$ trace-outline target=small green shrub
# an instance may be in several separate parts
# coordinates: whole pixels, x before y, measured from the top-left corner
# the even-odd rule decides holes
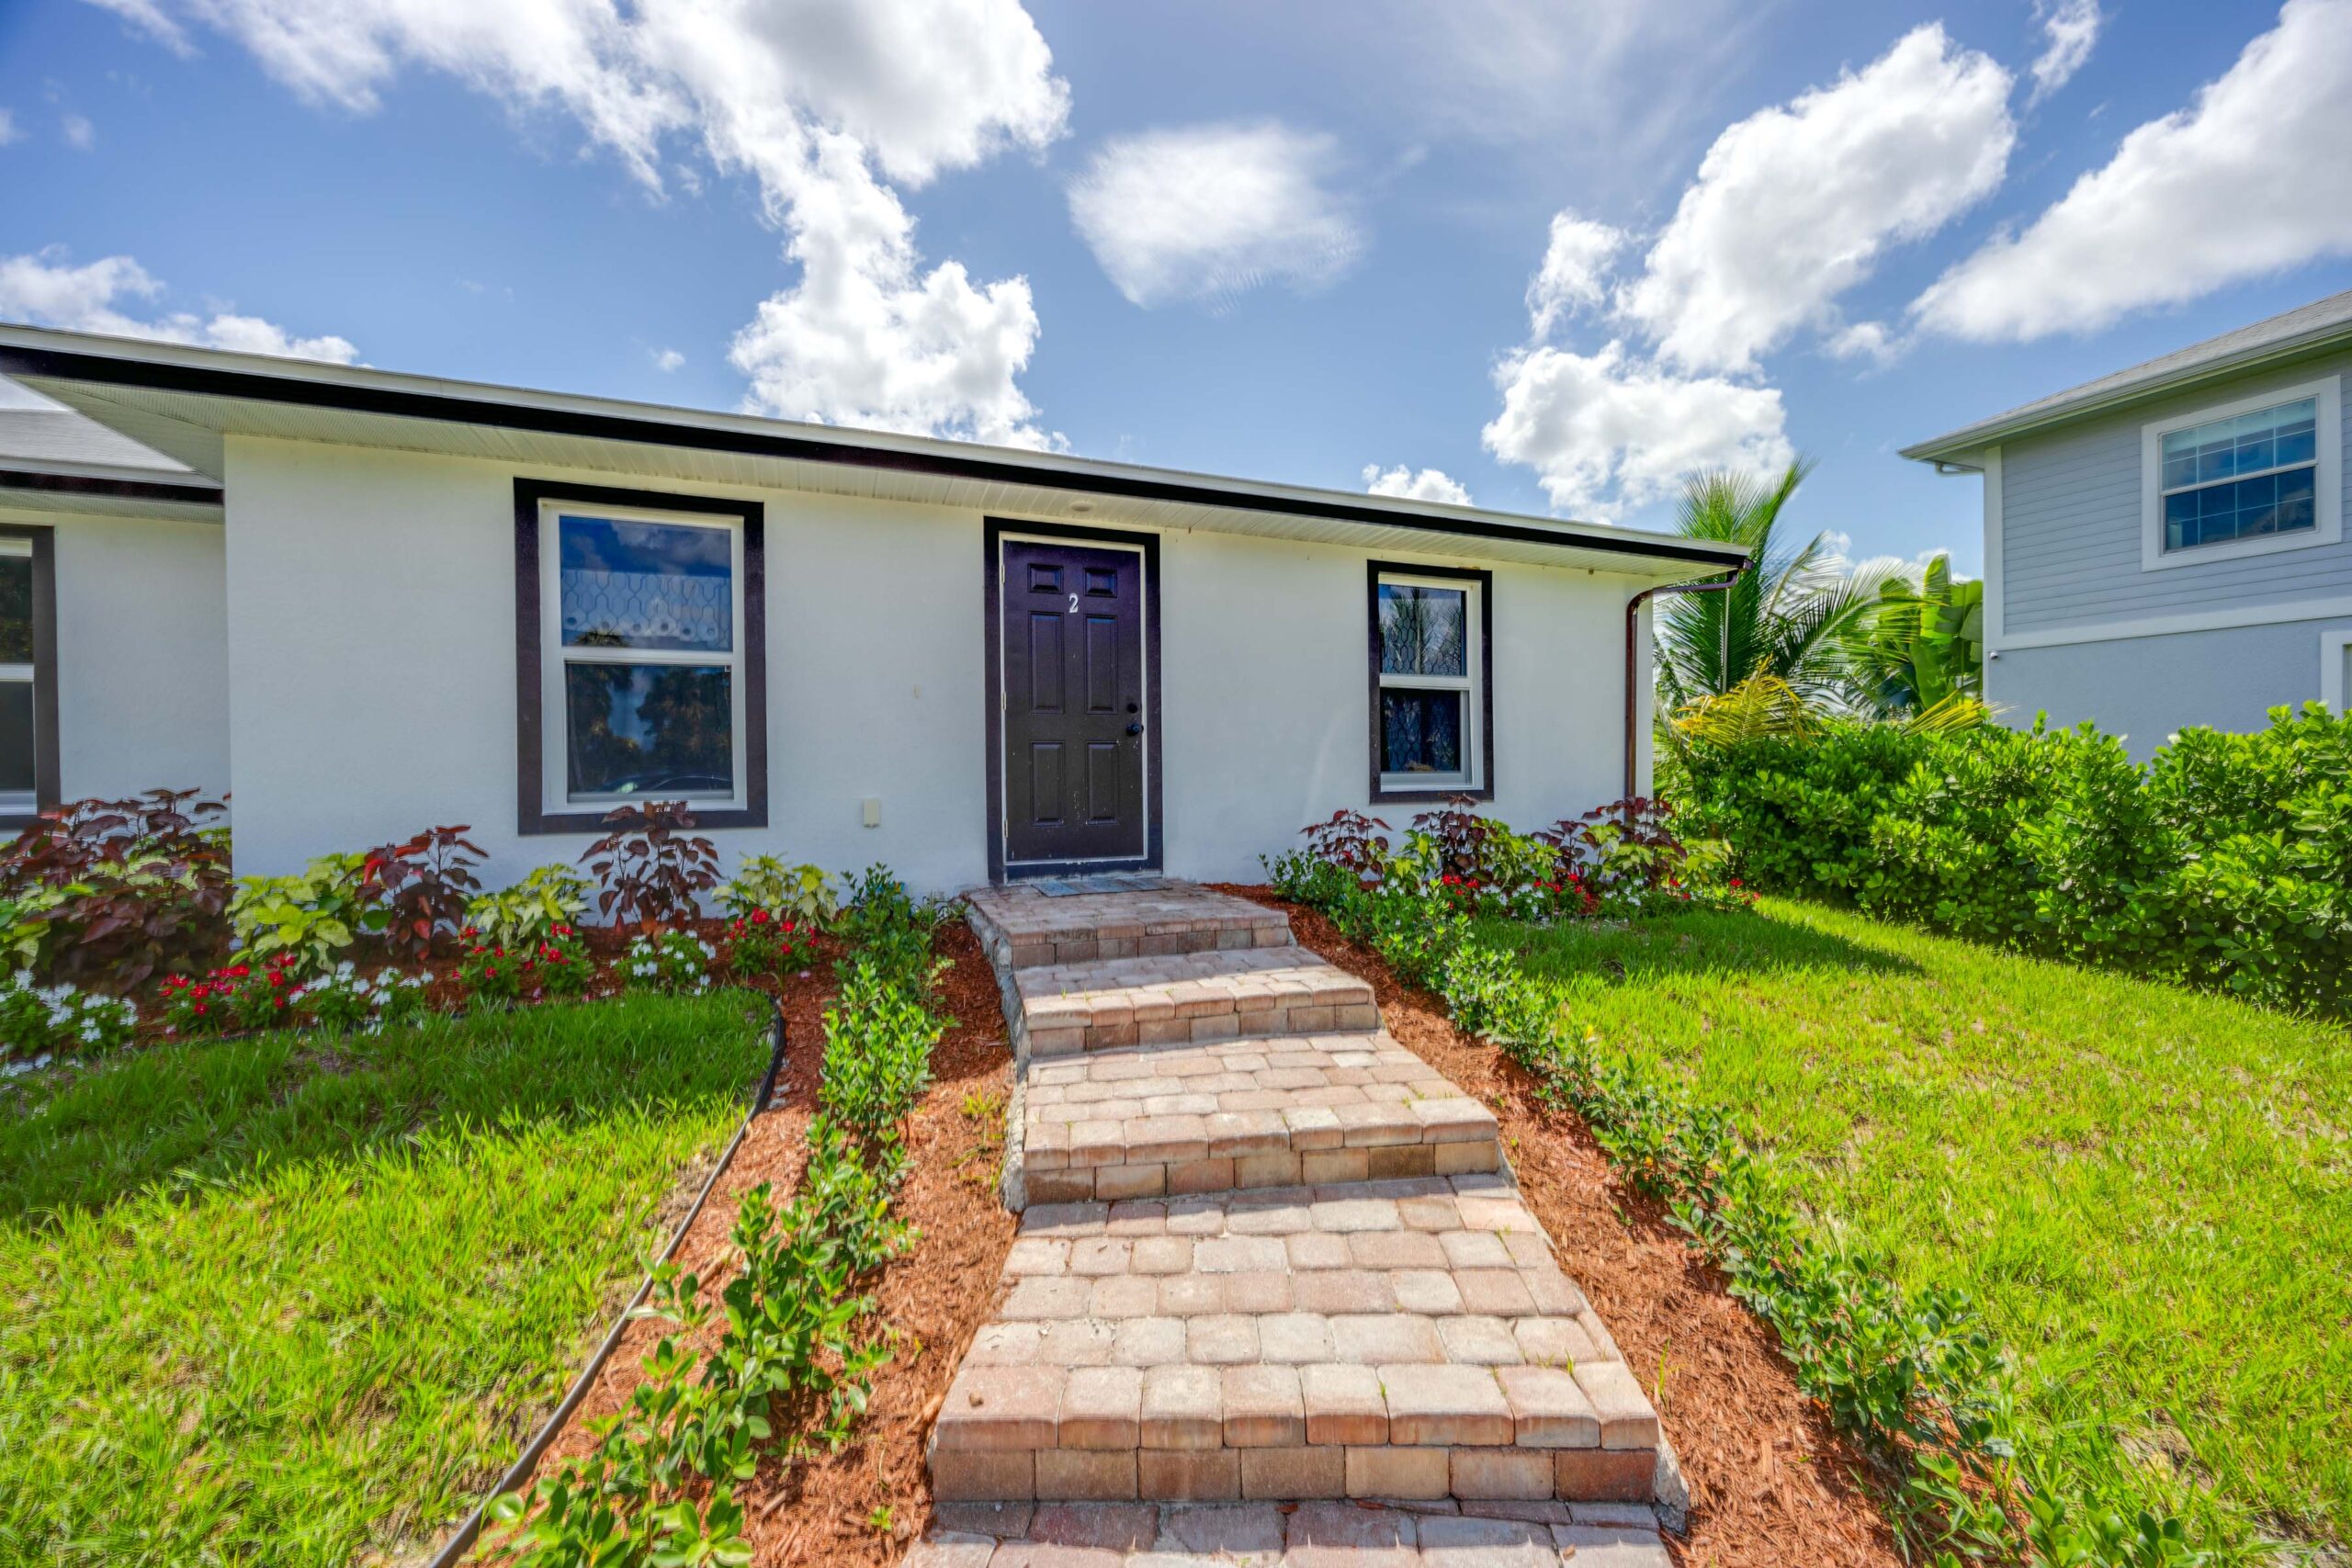
[[[368,907],[360,883],[367,857],[359,854],[335,854],[312,859],[300,874],[239,878],[230,900],[227,916],[240,951],[259,958],[287,953],[304,975],[325,972],[356,940],[367,923]]]
[[[138,1010],[131,1001],[82,991],[68,984],[41,987],[28,972],[17,970],[0,987],[0,1061],[94,1054],[129,1044],[138,1024]]]
[[[585,907],[589,886],[586,879],[566,865],[553,864],[537,867],[509,888],[477,895],[466,904],[465,921],[470,935],[495,944],[517,949],[545,941],[560,927],[574,927]]]
[[[744,919],[758,910],[792,919],[801,930],[819,931],[832,923],[839,912],[840,899],[824,870],[813,864],[789,864],[775,855],[756,855],[744,858],[735,876],[720,886],[717,895],[721,905],[731,916]]]
[[[622,960],[621,972],[629,987],[679,994],[707,990],[716,951],[709,942],[688,931],[667,931],[655,935],[633,938]]]

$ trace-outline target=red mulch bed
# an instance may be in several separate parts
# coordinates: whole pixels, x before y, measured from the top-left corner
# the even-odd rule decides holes
[[[1012,1067],[998,990],[977,942],[960,920],[944,929],[940,948],[954,964],[942,977],[940,1006],[956,1022],[933,1053],[933,1085],[910,1123],[908,1173],[894,1211],[922,1232],[915,1247],[872,1284],[883,1324],[897,1338],[892,1359],[874,1377],[869,1406],[842,1451],[786,1465],[771,1447],[754,1478],[738,1489],[757,1564],[880,1565],[894,1562],[929,1521],[930,1500],[922,1444],[963,1351],[984,1320],[1015,1225],[999,1200],[997,1182]],[[764,1179],[788,1194],[805,1166],[804,1134],[816,1100],[824,1041],[821,1013],[833,994],[829,944],[821,944],[806,977],[786,976],[777,991],[786,1015],[787,1054],[773,1109],[758,1118],[677,1253],[714,1295],[732,1271],[729,1235],[740,1195]],[[645,1319],[630,1325],[591,1393],[549,1451],[553,1461],[590,1448],[585,1421],[621,1409],[639,1378],[642,1358],[666,1325]],[[681,1210],[707,1174],[707,1166],[682,1184]],[[874,1523],[877,1507],[889,1509],[887,1529]]]
[[[1620,1183],[1580,1118],[1543,1105],[1533,1078],[1498,1052],[1458,1031],[1435,996],[1400,985],[1374,952],[1347,939],[1319,912],[1279,899],[1263,886],[1225,886],[1217,889],[1284,910],[1301,944],[1372,984],[1390,1033],[1497,1112],[1521,1191],[1645,1386],[1650,1386],[1693,1497],[1690,1535],[1676,1546],[1679,1560],[1695,1568],[1896,1568],[1904,1562],[1879,1504],[1856,1479],[1865,1463],[1831,1431],[1821,1407],[1800,1393],[1772,1333],[1726,1293],[1721,1275],[1692,1254],[1657,1205]]]

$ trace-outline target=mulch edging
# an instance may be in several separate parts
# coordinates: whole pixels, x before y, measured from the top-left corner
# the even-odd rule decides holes
[[[1673,1546],[1682,1563],[1709,1568],[1902,1568],[1905,1562],[1880,1505],[1857,1479],[1867,1465],[1831,1428],[1819,1405],[1801,1393],[1770,1331],[1725,1292],[1721,1276],[1689,1250],[1658,1205],[1626,1190],[1577,1116],[1543,1105],[1534,1079],[1497,1050],[1460,1032],[1437,997],[1400,985],[1374,952],[1349,940],[1320,912],[1277,898],[1263,886],[1214,885],[1219,890],[1284,910],[1298,942],[1373,985],[1385,1024],[1398,1041],[1495,1111],[1523,1196],[1654,1398],[1692,1495],[1690,1534]]]
[[[762,1455],[757,1475],[736,1488],[755,1563],[876,1568],[895,1562],[930,1520],[930,1495],[922,1451],[931,1419],[966,1347],[986,1317],[1016,1223],[998,1200],[997,1177],[1012,1066],[993,976],[968,928],[957,920],[942,931],[939,951],[954,964],[941,977],[937,1007],[956,1022],[932,1054],[934,1082],[907,1128],[909,1168],[892,1212],[921,1228],[921,1239],[872,1286],[883,1323],[899,1337],[891,1358],[874,1376],[869,1406],[842,1451],[786,1465],[772,1444]],[[767,1180],[784,1196],[796,1190],[806,1164],[805,1135],[816,1101],[824,1043],[822,1013],[835,993],[827,951],[806,979],[789,978],[775,989],[786,1018],[787,1051],[771,1111],[753,1118],[741,1147],[677,1252],[676,1261],[714,1296],[733,1272],[729,1238],[741,1194]],[[642,1358],[670,1325],[648,1318],[633,1324],[575,1416],[552,1445],[541,1470],[591,1448],[585,1422],[622,1409],[641,1375]],[[993,1114],[966,1115],[967,1099],[993,1102]],[[888,1509],[888,1528],[874,1524],[876,1508]]]

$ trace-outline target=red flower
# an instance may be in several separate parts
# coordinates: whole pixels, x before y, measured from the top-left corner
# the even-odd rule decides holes
[[[209,1004],[199,1001],[194,1005],[193,1010],[196,1015],[202,1016],[209,1012]]]
[[[752,922],[756,925],[767,923],[768,914],[764,909],[755,909],[751,916]]]
[[[568,938],[573,934],[573,928],[569,925],[558,925],[553,928],[553,934],[559,937]]]
[[[288,1006],[288,998],[282,994],[272,998],[276,1009],[284,1010]]]
[[[241,979],[249,976],[251,970],[248,964],[239,964],[232,967],[226,972],[232,977]]]

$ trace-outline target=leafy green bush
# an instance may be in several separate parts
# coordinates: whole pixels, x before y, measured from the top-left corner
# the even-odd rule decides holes
[[[815,931],[831,924],[838,915],[840,901],[825,871],[813,864],[792,865],[775,855],[745,856],[735,876],[718,887],[719,903],[730,915],[743,919],[757,910],[789,918],[800,928]]]
[[[522,948],[546,940],[560,928],[574,926],[585,908],[589,886],[586,879],[564,864],[537,866],[512,887],[474,896],[466,905],[465,922],[470,932],[493,946]]]
[[[340,951],[352,945],[363,929],[368,910],[360,883],[367,856],[355,853],[326,855],[311,860],[301,874],[277,876],[252,876],[237,879],[227,913],[238,949],[256,958],[288,953],[304,974],[322,973],[333,965]]]
[[[2142,768],[2093,727],[1927,732],[1882,725],[1830,724],[1807,736],[1692,741],[1680,761],[1685,814],[1702,832],[1729,840],[1740,876],[1761,887],[1850,902],[1866,911],[2036,953],[2218,986],[2274,1005],[2342,1014],[2352,1005],[2352,723],[2312,705],[2299,715],[2274,709],[2268,728],[2248,736],[2183,730]]]

